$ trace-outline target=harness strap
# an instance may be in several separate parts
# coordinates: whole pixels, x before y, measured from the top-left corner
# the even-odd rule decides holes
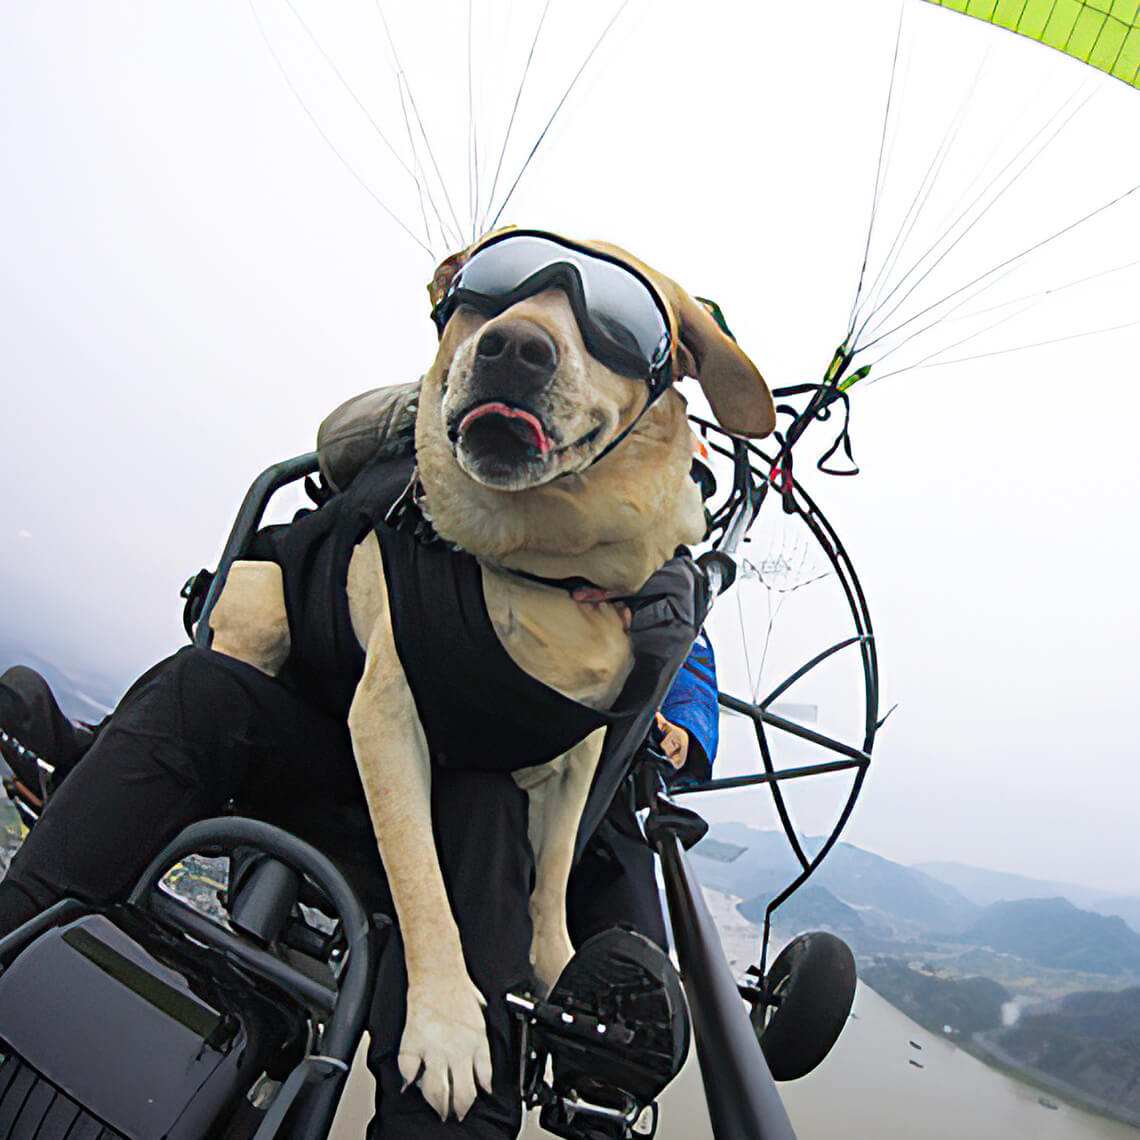
[[[389,526],[411,534],[420,544],[447,543],[438,533],[420,506],[423,490],[418,467],[412,470],[409,480],[383,518]],[[549,587],[559,589],[571,594],[580,589],[594,590],[604,594],[610,593],[605,588],[581,576],[558,578],[544,576],[494,563],[494,569],[515,577]],[[620,602],[634,607],[644,603],[639,594],[619,595],[605,598],[612,602]]]

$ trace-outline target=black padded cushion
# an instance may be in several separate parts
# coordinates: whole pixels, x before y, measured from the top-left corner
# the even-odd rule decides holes
[[[373,389],[345,401],[324,419],[318,431],[317,442],[320,470],[326,484],[335,491],[343,491],[362,468],[374,461],[409,455],[414,451],[414,432],[420,385],[416,382]]]

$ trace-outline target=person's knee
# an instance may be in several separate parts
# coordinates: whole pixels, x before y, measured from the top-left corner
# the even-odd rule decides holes
[[[48,684],[41,674],[28,666],[16,664],[0,673],[0,687],[7,688],[17,693],[31,692],[48,689]]]
[[[108,726],[123,731],[155,732],[182,740],[192,745],[222,745],[247,737],[257,713],[257,701],[250,688],[250,680],[231,668],[227,659],[206,649],[188,645],[145,675],[128,693],[116,710]]]
[[[57,900],[56,896],[49,893],[39,898],[29,887],[8,879],[0,881],[0,937],[7,935]]]
[[[50,699],[50,689],[45,679],[35,670],[23,665],[14,665],[5,670],[0,676],[0,727],[20,738],[33,719],[33,706],[46,697]]]

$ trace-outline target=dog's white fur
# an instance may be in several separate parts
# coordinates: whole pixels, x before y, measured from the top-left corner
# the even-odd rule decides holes
[[[601,710],[614,702],[633,660],[620,612],[612,604],[582,605],[564,592],[510,575],[504,567],[556,578],[579,576],[618,592],[634,591],[684,543],[700,540],[704,526],[702,504],[688,473],[694,446],[681,397],[671,389],[647,411],[624,441],[596,464],[592,460],[645,408],[646,385],[614,373],[587,354],[566,296],[553,290],[520,302],[493,321],[524,320],[540,327],[557,345],[558,364],[541,414],[559,448],[504,490],[473,477],[460,440],[449,443],[447,428],[469,397],[476,343],[489,322],[469,309],[459,309],[445,328],[435,361],[422,383],[415,442],[426,511],[439,534],[479,557],[488,611],[501,642],[519,667],[565,695]],[[403,938],[408,976],[407,1017],[399,1054],[400,1069],[441,1115],[465,1116],[481,1087],[490,1090],[492,1072],[482,1011],[484,999],[469,978],[435,850],[430,813],[431,766],[425,735],[395,646],[379,543],[371,534],[355,550],[348,572],[349,608],[354,629],[366,652],[366,664],[348,716],[352,742]],[[565,896],[575,836],[603,741],[600,729],[552,763],[515,774],[529,800],[529,832],[537,867],[532,901],[532,961],[541,984],[551,986],[573,952],[566,927]],[[215,648],[275,674],[289,654],[289,634],[278,567],[265,563],[236,562],[211,620]]]

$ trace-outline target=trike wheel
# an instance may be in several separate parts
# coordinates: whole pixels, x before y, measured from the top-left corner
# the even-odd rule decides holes
[[[836,1042],[848,1018],[855,994],[856,972],[852,951],[840,938],[825,932],[812,932],[797,936],[777,957],[765,980],[766,1002],[758,1002],[753,1009],[751,1018],[773,1077],[779,1081],[795,1080],[808,1074],[822,1062]],[[774,1010],[765,1023],[765,1016],[770,1008]]]

